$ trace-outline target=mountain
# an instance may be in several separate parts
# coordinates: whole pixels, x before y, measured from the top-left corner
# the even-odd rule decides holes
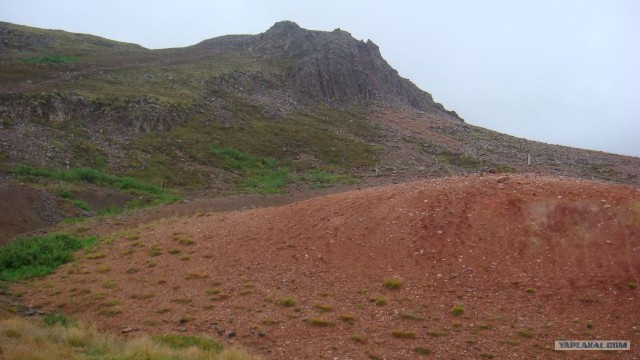
[[[238,345],[266,358],[408,358],[432,354],[434,358],[533,358],[548,358],[554,340],[570,338],[638,339],[637,320],[640,270],[634,251],[640,250],[640,159],[535,142],[470,125],[399,74],[382,57],[375,43],[356,40],[345,31],[310,31],[285,20],[258,35],[226,35],[183,48],[152,50],[93,36],[0,23],[0,246],[0,268],[0,341],[4,358],[68,358],[90,353],[118,359],[140,352],[159,359],[161,344],[172,348],[170,357],[251,358],[233,355]],[[44,317],[47,326],[15,320],[20,316]],[[232,353],[216,354],[223,345]]]
[[[338,29],[330,32],[306,30],[289,21],[282,21],[259,35],[229,35],[207,40],[185,48],[154,50],[93,36],[0,23],[0,171],[3,175],[0,193],[23,191],[33,200],[17,218],[37,218],[48,225],[68,216],[86,216],[104,209],[141,206],[173,199],[165,189],[172,188],[183,194],[206,191],[208,195],[235,194],[248,191],[267,193],[304,191],[335,186],[367,186],[422,178],[481,172],[533,172],[640,184],[640,159],[552,145],[516,138],[467,124],[456,113],[433,101],[432,96],[398,74],[382,57],[376,44],[354,39],[348,32]],[[4,195],[0,208],[13,206]]]

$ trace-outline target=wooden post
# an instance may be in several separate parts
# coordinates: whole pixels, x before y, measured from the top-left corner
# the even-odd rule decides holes
[[[527,161],[529,167],[531,164],[531,155],[532,154],[528,153],[528,156]]]

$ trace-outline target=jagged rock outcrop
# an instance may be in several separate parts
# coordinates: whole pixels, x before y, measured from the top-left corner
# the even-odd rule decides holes
[[[212,52],[231,49],[250,54],[260,61],[275,61],[292,63],[287,69],[285,84],[302,100],[315,102],[319,101],[338,106],[350,103],[379,103],[390,106],[407,106],[421,111],[445,114],[456,120],[461,120],[455,112],[445,110],[443,106],[433,101],[432,96],[404,78],[383,59],[377,45],[370,40],[366,42],[354,39],[349,32],[338,29],[331,32],[305,30],[289,20],[277,23],[265,32],[254,36],[227,37],[209,40],[195,46],[205,48]],[[256,81],[256,75],[247,77],[244,88],[252,88]]]

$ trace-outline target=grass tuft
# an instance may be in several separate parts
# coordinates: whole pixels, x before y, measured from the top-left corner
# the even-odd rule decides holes
[[[354,340],[352,341],[357,342],[363,344],[365,343],[365,339],[360,335],[359,334],[355,334],[351,336],[351,340]]]
[[[424,320],[424,317],[420,315],[412,313],[401,313],[400,316],[401,319],[412,320],[416,321],[420,321]]]
[[[427,348],[421,347],[416,347],[412,350],[416,353],[423,356],[430,355],[432,352],[433,351]]]
[[[416,332],[407,331],[403,331],[395,330],[391,332],[391,335],[395,338],[410,339],[414,339],[417,337],[415,333]]]
[[[319,311],[320,312],[326,312],[334,310],[332,309],[334,308],[328,305],[320,304],[315,304],[314,303],[313,308]]]
[[[395,290],[400,288],[402,284],[401,280],[400,280],[396,278],[390,278],[392,279],[388,279],[383,282],[383,286],[388,289]]]
[[[529,330],[522,328],[521,328],[516,331],[516,332],[519,336],[527,338],[533,338],[533,333]]]
[[[339,319],[342,321],[347,323],[351,325],[355,324],[356,320],[356,317],[352,315],[348,315],[344,314],[343,315],[339,315]]]
[[[294,299],[292,297],[288,296],[286,297],[285,297],[280,300],[280,304],[286,307],[291,307],[295,305],[296,303]]]
[[[453,307],[452,310],[453,315],[457,316],[461,316],[464,312],[464,307],[461,305],[457,305]]]
[[[377,296],[375,297],[370,299],[370,302],[372,302],[377,306],[383,306],[387,303],[387,299],[385,297],[381,296]]]
[[[327,320],[316,318],[310,318],[305,320],[305,322],[309,325],[319,327],[325,327],[334,326],[334,323],[331,322]]]
[[[50,313],[46,314],[43,318],[43,323],[47,326],[54,326],[56,325],[66,327],[72,324],[72,322],[68,317],[57,312],[53,312],[55,313]]]

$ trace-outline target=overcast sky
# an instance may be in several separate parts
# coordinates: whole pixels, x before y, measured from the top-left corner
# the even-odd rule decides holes
[[[378,1],[318,0],[313,2],[296,0],[171,1],[0,0],[0,20],[24,25],[92,34],[116,40],[136,43],[149,48],[161,48],[191,45],[206,39],[227,34],[255,34],[263,32],[278,20],[292,20],[304,28],[329,31],[338,28],[348,31],[357,39],[370,39],[379,46],[383,56],[402,76],[410,79],[447,108],[455,111],[469,123],[528,139],[640,157],[640,0],[522,0]]]

